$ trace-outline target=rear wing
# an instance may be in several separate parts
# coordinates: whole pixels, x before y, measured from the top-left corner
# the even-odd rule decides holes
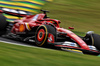
[[[32,13],[30,12],[17,9],[15,10],[16,9],[12,9],[0,7],[0,12],[3,13],[13,16],[20,17],[24,17],[28,15],[32,15]]]

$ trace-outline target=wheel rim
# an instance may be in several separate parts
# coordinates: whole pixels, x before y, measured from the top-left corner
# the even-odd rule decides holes
[[[44,37],[45,37],[45,33],[44,29],[40,29],[37,34],[37,39],[39,42],[43,41]]]

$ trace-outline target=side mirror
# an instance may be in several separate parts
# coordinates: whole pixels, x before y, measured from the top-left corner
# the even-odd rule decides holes
[[[68,27],[68,29],[73,30],[74,30],[74,27]]]

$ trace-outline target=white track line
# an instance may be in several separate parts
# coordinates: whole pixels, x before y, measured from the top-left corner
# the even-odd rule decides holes
[[[46,50],[50,50],[57,51],[57,50],[46,48],[39,47],[35,46],[24,45],[19,43],[20,44],[11,42],[0,40],[0,42],[6,43],[9,44],[22,46],[34,48],[45,49]],[[81,52],[69,50],[65,50],[68,52],[72,52],[82,54]]]
[[[42,49],[49,50],[54,50],[52,49],[48,49],[40,47],[34,46],[25,45],[16,43],[5,41],[0,40],[0,42],[6,43],[9,44],[22,46],[29,47]]]

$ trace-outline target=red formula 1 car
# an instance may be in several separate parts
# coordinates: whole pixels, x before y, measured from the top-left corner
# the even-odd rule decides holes
[[[60,21],[55,19],[50,19],[49,16],[48,18],[46,13],[49,11],[41,10],[43,13],[38,14],[34,15],[28,14],[26,12],[22,12],[18,13],[13,10],[14,11],[10,12],[11,10],[9,12],[9,9],[3,9],[3,7],[1,11],[0,9],[0,13],[4,13],[15,16],[22,17],[23,17],[22,19],[14,20],[14,22],[7,22],[5,17],[1,14],[0,15],[0,35],[4,36],[8,36],[10,38],[19,39],[23,41],[31,41],[29,42],[35,41],[35,42],[37,46],[41,46],[50,44],[56,47],[60,48],[71,49],[75,49],[80,50],[84,53],[86,54],[99,55],[100,53],[100,36],[96,34],[95,34],[91,31],[87,32],[85,37],[82,37],[77,35],[71,31],[67,29],[62,28],[58,25],[61,23]],[[73,29],[71,26],[70,29]]]

